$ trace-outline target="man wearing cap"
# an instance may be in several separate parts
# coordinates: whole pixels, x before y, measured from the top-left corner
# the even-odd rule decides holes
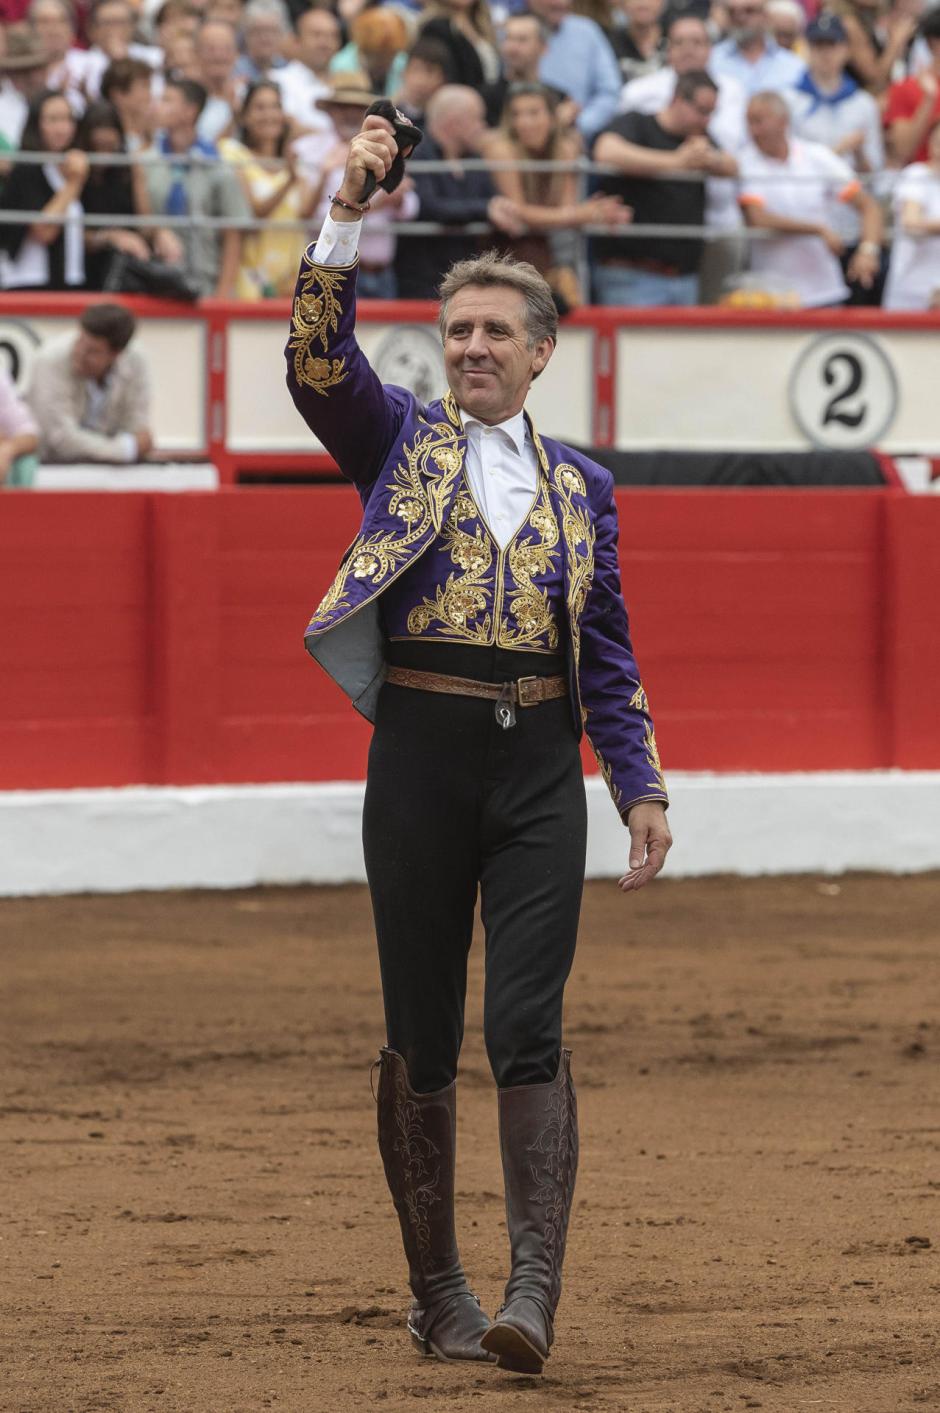
[[[538,433],[523,409],[529,387],[553,356],[558,316],[547,284],[532,266],[493,253],[453,266],[441,286],[444,359],[449,392],[426,406],[403,388],[382,386],[355,340],[357,251],[366,177],[386,180],[397,154],[390,123],[369,115],[351,147],[331,216],[301,264],[287,353],[289,390],[300,412],[358,491],[365,508],[361,528],[307,628],[307,648],[373,723],[362,834],[377,933],[387,1028],[378,1081],[378,1141],[401,1229],[414,1300],[407,1327],[421,1352],[445,1359],[492,1359],[510,1370],[540,1373],[551,1344],[578,1153],[576,1105],[568,1053],[561,1045],[562,992],[573,961],[584,869],[586,818],[578,739],[586,728],[631,843],[624,892],[642,886],[660,870],[671,841],[665,815],[667,798],[646,697],[634,658],[620,585],[612,476],[583,455]],[[467,963],[478,889],[486,938],[484,1037],[496,1082],[511,1264],[503,1305],[492,1326],[471,1292],[457,1252],[454,1208],[457,1061],[462,1039]]]
[[[796,138],[820,143],[845,160],[858,176],[863,177],[883,171],[885,155],[881,116],[876,100],[845,71],[849,56],[848,37],[840,17],[824,12],[807,27],[808,68],[794,88],[784,93],[792,112],[791,129]],[[844,271],[848,269],[860,241],[860,216],[850,203],[840,202],[833,211],[833,227],[846,245],[841,258]],[[850,304],[879,305],[884,273],[880,273],[867,288],[856,281],[852,282]]]
[[[5,46],[0,51],[0,138],[4,139],[10,149],[18,148],[31,99],[44,88],[49,56],[27,25],[8,30],[5,36]]]

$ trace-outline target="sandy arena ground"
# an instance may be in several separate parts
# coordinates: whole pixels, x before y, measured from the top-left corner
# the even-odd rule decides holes
[[[567,1019],[582,1112],[582,1160],[555,1351],[542,1380],[419,1360],[404,1335],[405,1271],[376,1150],[368,1064],[382,1037],[367,894],[361,888],[50,899],[1,902],[0,1408],[5,1412],[345,1413],[349,1410],[503,1413],[735,1413],[741,1409],[874,1413],[940,1409],[940,1082],[940,875],[904,878],[667,881],[626,900],[608,883],[589,887]],[[493,1093],[479,1038],[479,947],[460,1094],[459,1219],[465,1263],[487,1308],[495,1306],[507,1265]]]

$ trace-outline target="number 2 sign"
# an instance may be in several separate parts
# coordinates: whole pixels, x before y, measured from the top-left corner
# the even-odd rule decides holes
[[[837,450],[856,450],[875,446],[892,425],[898,406],[897,381],[891,364],[879,344],[871,337],[854,332],[825,334],[813,340],[802,351],[792,373],[789,389],[791,411],[798,426],[815,446]]]

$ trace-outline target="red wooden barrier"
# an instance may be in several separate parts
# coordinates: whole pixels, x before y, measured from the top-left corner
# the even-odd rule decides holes
[[[0,788],[356,779],[363,776],[369,729],[302,649],[302,631],[358,521],[358,499],[349,489],[265,489],[171,496],[6,493],[0,523],[0,559],[6,572],[0,644]],[[940,681],[940,636],[934,627],[940,595],[940,500],[879,492],[709,491],[621,491],[621,558],[634,632],[667,769],[750,770],[940,768],[935,702]]]

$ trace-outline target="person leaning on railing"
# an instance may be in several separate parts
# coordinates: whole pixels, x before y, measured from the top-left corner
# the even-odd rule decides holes
[[[64,290],[85,285],[85,265],[82,196],[89,170],[87,155],[75,148],[76,122],[64,95],[45,89],[31,101],[20,144],[22,151],[55,154],[47,163],[15,163],[4,186],[3,203],[6,211],[36,213],[34,221],[26,217],[22,224],[0,224],[0,289]],[[43,221],[42,216],[61,218]]]
[[[103,290],[116,254],[121,253],[149,261],[153,252],[143,232],[121,225],[121,218],[149,214],[145,181],[137,163],[117,165],[92,165],[83,191],[83,207],[86,214],[105,216],[114,220],[114,225],[105,228],[85,227],[86,286],[90,289]],[[126,153],[123,130],[116,111],[110,103],[100,101],[91,103],[80,121],[76,143],[80,150],[92,154],[121,155]]]
[[[495,168],[491,175],[496,190],[513,202],[528,229],[526,235],[499,242],[519,258],[529,261],[546,279],[557,298],[570,308],[583,303],[586,295],[580,288],[575,267],[576,250],[570,235],[573,228],[591,225],[619,226],[629,222],[632,214],[618,195],[598,195],[586,200],[579,198],[579,172]],[[556,92],[538,83],[511,85],[499,131],[486,138],[482,154],[496,164],[513,161],[574,162],[581,154],[581,142],[576,129],[562,129],[557,116],[559,101]]]

